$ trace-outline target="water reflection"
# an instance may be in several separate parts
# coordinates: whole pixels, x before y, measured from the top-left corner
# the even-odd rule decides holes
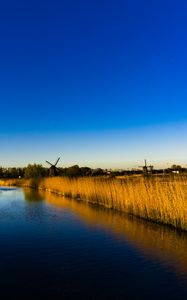
[[[38,190],[29,188],[24,188],[23,190],[25,199],[26,201],[31,202],[43,201],[44,197],[43,199],[43,196]]]
[[[0,278],[1,295],[3,299],[86,299],[105,299],[109,300],[124,299],[168,299],[172,300],[187,299],[187,287],[185,279],[187,278],[187,256],[185,251],[187,243],[185,234],[180,234],[163,226],[159,226],[141,221],[103,209],[89,206],[85,203],[78,202],[51,194],[28,189],[17,189],[13,191],[3,191],[0,195],[0,238],[1,242],[0,253],[0,263],[1,267]]]
[[[18,188],[6,187],[0,186],[0,192],[7,191],[7,192],[16,190]]]
[[[177,275],[181,277],[185,280],[187,280],[187,234],[184,232],[179,232],[175,230],[149,222],[142,221],[136,218],[130,217],[104,209],[91,206],[82,202],[78,202],[74,200],[64,198],[48,192],[43,192],[39,194],[49,203],[60,209],[67,209],[67,208],[76,213],[88,226],[101,227],[110,233],[112,232],[117,237],[120,239],[126,239],[148,259],[158,259],[165,267],[171,271],[175,271]]]
[[[27,221],[32,222],[41,223],[45,222],[46,219],[44,203],[44,198],[43,196],[38,190],[29,188],[23,188],[24,199],[27,203],[25,204],[27,204],[24,208],[24,214]]]

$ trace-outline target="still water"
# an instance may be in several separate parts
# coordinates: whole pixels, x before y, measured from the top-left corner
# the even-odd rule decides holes
[[[153,224],[100,208],[96,208],[87,204],[64,198],[48,193],[42,193],[29,189],[9,189],[1,187],[0,192],[0,291],[1,299],[105,299],[187,299],[187,234],[177,232],[166,227]]]

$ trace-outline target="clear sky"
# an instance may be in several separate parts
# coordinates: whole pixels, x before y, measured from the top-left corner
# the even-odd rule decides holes
[[[113,167],[136,167],[145,158],[158,165],[173,162],[187,163],[187,155],[185,151],[187,144],[185,135],[187,124],[187,1],[179,1],[101,0],[88,1],[84,0],[34,0],[30,1],[8,0],[0,2],[0,102],[1,106],[0,147],[0,165],[25,165],[34,161],[44,163],[45,159],[54,160],[61,155],[64,165],[77,163],[81,165]]]

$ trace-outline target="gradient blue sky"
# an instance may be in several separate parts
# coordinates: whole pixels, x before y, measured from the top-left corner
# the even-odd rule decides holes
[[[180,1],[104,0],[85,1],[73,0],[33,1],[7,0],[0,3],[0,93],[1,115],[0,138],[0,165],[25,165],[34,161],[44,163],[45,159],[55,160],[58,155],[62,157],[64,166],[76,163],[82,165],[108,167],[137,167],[145,157],[157,165],[167,166],[170,162],[187,163],[186,121],[187,97],[187,1]]]

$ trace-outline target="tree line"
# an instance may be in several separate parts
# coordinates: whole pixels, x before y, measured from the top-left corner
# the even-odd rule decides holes
[[[4,168],[0,167],[0,178],[40,178],[49,176],[49,169],[44,167],[40,164],[29,164],[27,167],[23,168]],[[88,167],[80,167],[77,165],[73,165],[73,166],[65,168],[58,168],[57,175],[60,176],[74,177],[89,176],[97,176],[104,175],[106,174],[106,170],[100,169],[102,168],[92,169]]]
[[[62,168],[58,168],[57,175],[60,176],[74,177],[93,176],[106,176],[113,177],[127,175],[137,174],[141,174],[143,170],[120,170],[122,171],[114,170],[110,170],[98,168],[94,169],[87,167],[80,167],[77,165],[73,165],[73,166]],[[0,167],[0,178],[40,178],[49,176],[49,169],[44,167],[40,164],[30,164],[26,167],[22,168],[4,168]],[[164,169],[164,173],[168,174],[177,171],[181,173],[187,172],[187,168],[183,168],[179,165],[172,165],[170,168]],[[161,170],[154,170],[152,174],[156,174],[163,173],[163,169],[159,169]]]

